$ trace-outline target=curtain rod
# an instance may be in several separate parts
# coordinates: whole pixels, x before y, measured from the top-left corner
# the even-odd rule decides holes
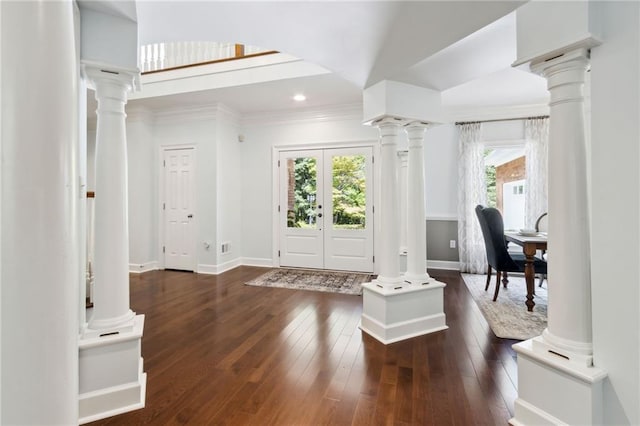
[[[536,119],[549,118],[549,116],[547,115],[544,115],[540,116],[533,116],[529,117],[511,118],[502,119],[480,120],[473,121],[459,122],[455,122],[456,125],[466,124],[479,123],[495,122],[504,121],[525,120],[528,119]]]

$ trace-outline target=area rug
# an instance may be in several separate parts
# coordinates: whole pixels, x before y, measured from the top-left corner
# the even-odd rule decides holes
[[[270,271],[262,275],[257,278],[245,283],[252,286],[273,287],[302,290],[318,291],[323,292],[331,292],[354,295],[362,295],[362,284],[370,281],[372,277],[368,274],[347,272],[336,272],[332,271],[279,268]]]
[[[523,277],[509,277],[509,283],[507,288],[501,287],[497,301],[493,303],[492,299],[495,289],[495,274],[493,275],[489,289],[485,293],[486,275],[461,274],[466,285],[492,330],[498,337],[511,339],[524,340],[540,335],[547,326],[547,298],[546,281],[542,288],[538,287],[538,278],[536,283],[534,300],[535,304],[533,312],[528,312],[525,304],[526,298],[526,284]]]

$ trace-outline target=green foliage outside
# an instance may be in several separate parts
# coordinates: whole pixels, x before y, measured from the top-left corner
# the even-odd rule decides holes
[[[365,224],[366,194],[365,161],[365,157],[361,155],[357,156],[337,156],[333,157],[333,190],[332,194],[333,204],[333,223],[338,228],[343,228],[357,229],[364,228]]]
[[[347,229],[360,229],[365,227],[366,192],[365,161],[365,156],[334,156],[333,161],[333,187],[332,191],[333,209],[333,223],[336,228]],[[316,198],[317,184],[316,178],[317,168],[315,158],[296,158],[294,164],[295,186],[294,192],[295,200],[294,210],[288,212],[288,226],[302,228],[315,226],[317,202]]]
[[[497,207],[496,177],[496,170],[494,166],[485,166],[485,178],[487,190],[487,207]],[[493,151],[487,148],[484,153],[485,158]]]
[[[295,201],[293,215],[289,212],[288,219],[288,227],[313,227],[315,223],[316,213],[316,200],[317,184],[316,177],[317,175],[315,158],[296,158],[294,163],[295,183]]]

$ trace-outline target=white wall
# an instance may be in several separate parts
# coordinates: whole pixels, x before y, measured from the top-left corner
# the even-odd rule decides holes
[[[217,164],[216,168],[217,178],[217,185],[215,189],[217,196],[217,218],[216,243],[211,249],[217,251],[216,263],[219,271],[239,264],[242,253],[242,191],[243,159],[241,155],[241,143],[238,139],[240,133],[238,116],[233,112],[221,106],[219,106],[216,116],[217,123],[216,130]],[[224,243],[229,243],[229,251],[223,254],[220,247]]]
[[[640,4],[636,2],[603,2],[596,5],[603,24],[603,44],[593,49],[591,55],[592,177],[592,254],[591,258],[592,284],[594,363],[608,372],[609,377],[605,383],[605,424],[618,425],[640,424],[640,284],[640,175],[638,166],[640,157],[640,130],[639,126],[640,108]]]
[[[127,111],[127,121],[128,193],[129,227],[129,250],[130,258],[129,263],[141,269],[147,269],[156,263],[158,259],[158,184],[157,173],[158,169],[157,152],[152,142],[153,132],[153,119],[152,115],[143,111]]]
[[[425,193],[426,215],[428,219],[453,219],[457,217],[458,175],[458,130],[454,124],[444,124],[430,129],[426,132],[424,140],[425,174]]]

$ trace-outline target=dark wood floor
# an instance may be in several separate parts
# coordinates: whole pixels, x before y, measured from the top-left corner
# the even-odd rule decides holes
[[[251,287],[242,284],[266,271],[262,268],[240,267],[218,276],[213,276],[171,271],[157,271],[131,276],[131,306],[134,311],[146,315],[142,348],[147,379],[146,408],[93,423],[106,425],[165,424],[340,425],[344,424],[449,425],[506,425],[513,412],[513,403],[516,396],[516,361],[511,345],[516,341],[495,338],[457,272],[433,270],[429,274],[446,283],[445,308],[448,330],[385,346],[357,329],[362,307],[362,297],[315,292]]]

